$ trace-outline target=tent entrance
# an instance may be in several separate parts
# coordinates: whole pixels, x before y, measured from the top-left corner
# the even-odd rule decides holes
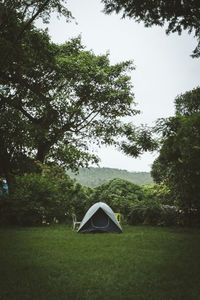
[[[79,227],[78,232],[79,233],[103,233],[107,232],[118,233],[122,233],[122,230],[120,225],[114,213],[110,207],[106,204],[101,202],[98,202],[91,206],[85,215]]]
[[[91,224],[94,228],[101,229],[109,227],[110,224],[108,215],[100,208],[92,217],[91,220]]]

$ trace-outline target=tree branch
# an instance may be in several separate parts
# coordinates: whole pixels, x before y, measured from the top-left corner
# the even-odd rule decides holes
[[[34,123],[38,123],[39,121],[39,119],[36,119],[31,116],[26,110],[19,105],[19,103],[17,104],[12,103],[12,99],[11,98],[7,98],[1,94],[0,95],[2,101],[3,99],[3,102],[9,105],[9,106],[14,108],[21,112],[22,112],[23,115],[27,117],[30,121]]]
[[[17,40],[21,38],[24,32],[29,26],[37,17],[44,9],[46,5],[47,6],[50,1],[51,0],[46,0],[41,6],[38,10],[25,25],[22,29],[18,36],[17,35]]]
[[[78,127],[90,118],[90,117],[94,112],[93,110],[82,122],[77,125],[76,133],[78,130],[78,132],[82,130],[84,128],[88,126],[96,117],[100,112],[102,110],[100,110],[95,113],[97,114],[94,114],[94,115],[87,123],[80,127]]]
[[[41,98],[39,99],[42,99],[46,101],[48,101],[48,98],[43,95],[43,94],[39,92],[37,88],[34,88],[34,86],[29,85],[26,80],[25,80],[21,78],[16,78],[15,76],[11,77],[7,76],[6,74],[1,71],[0,72],[0,76],[8,82],[11,82],[15,84],[21,84],[35,94]]]

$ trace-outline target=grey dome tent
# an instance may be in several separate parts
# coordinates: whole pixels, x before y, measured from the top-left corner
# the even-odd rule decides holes
[[[110,207],[106,204],[102,202],[98,202],[89,208],[89,209],[85,215],[79,227],[77,232],[80,233],[102,233],[107,232],[118,233],[122,233],[122,229],[114,213]]]

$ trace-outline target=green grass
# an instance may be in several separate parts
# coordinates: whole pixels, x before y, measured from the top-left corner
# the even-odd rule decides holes
[[[124,234],[100,234],[82,235],[72,231],[68,226],[56,226],[47,228],[0,228],[0,300],[17,300],[32,299],[36,300],[89,299],[100,299],[163,300],[200,300],[200,230],[167,228],[141,227],[124,227]]]

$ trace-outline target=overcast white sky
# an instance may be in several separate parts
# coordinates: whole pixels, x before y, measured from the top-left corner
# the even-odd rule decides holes
[[[77,25],[74,21],[67,23],[62,19],[52,18],[51,22],[48,27],[50,35],[53,41],[57,43],[62,43],[72,37],[75,37],[81,34],[83,43],[89,51],[91,48],[95,54],[105,54],[108,50],[110,53],[110,60],[112,64],[127,60],[133,60],[137,69],[131,73],[132,80],[134,87],[135,100],[138,104],[137,108],[141,110],[141,114],[131,120],[135,125],[144,124],[152,125],[157,118],[172,116],[174,113],[174,98],[178,95],[194,88],[200,85],[200,59],[192,59],[190,56],[197,43],[193,36],[186,33],[180,36],[176,34],[166,35],[164,28],[156,27],[146,29],[142,23],[139,24],[129,19],[121,19],[119,15],[112,14],[108,16],[102,13],[103,6],[99,0],[68,0],[68,7],[76,19]],[[124,155],[111,147],[103,147],[98,152],[101,159],[100,166],[123,169],[130,171],[150,171],[151,165],[157,154],[144,154],[141,158],[135,159]]]

